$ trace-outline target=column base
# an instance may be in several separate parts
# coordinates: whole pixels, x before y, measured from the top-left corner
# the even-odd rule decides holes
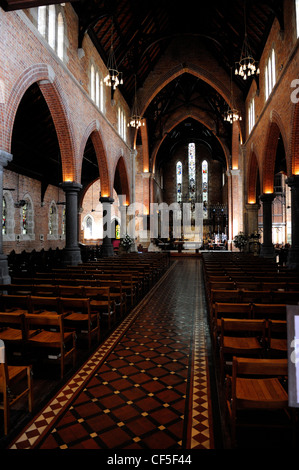
[[[71,265],[77,265],[82,263],[81,256],[81,252],[79,247],[77,248],[69,249],[71,248],[65,248],[63,252],[63,259],[62,263],[64,266]]]
[[[299,249],[294,249],[290,248],[288,254],[288,256],[286,264],[287,268],[291,270],[299,271]]]
[[[1,254],[0,257],[0,284],[4,285],[6,284],[10,284],[11,282],[11,278],[9,274],[8,265],[7,256],[3,254]]]
[[[114,249],[110,238],[106,237],[103,240],[103,242],[101,248],[101,256],[103,257],[107,257],[114,256]]]
[[[262,244],[261,247],[260,251],[260,255],[261,257],[270,258],[275,258],[276,254],[275,255],[275,250],[273,245],[267,246],[266,246]]]

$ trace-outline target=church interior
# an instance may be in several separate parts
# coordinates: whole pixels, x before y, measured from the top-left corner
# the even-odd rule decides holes
[[[186,465],[203,450],[275,449],[290,452],[298,446],[299,375],[296,342],[299,326],[299,0],[216,0],[209,2],[175,2],[168,0],[79,0],[60,2],[53,0],[0,0],[0,170],[2,227],[0,245],[0,449],[93,450],[122,451],[156,452],[153,464],[176,463],[170,455],[180,455]],[[167,450],[169,461],[162,461]]]

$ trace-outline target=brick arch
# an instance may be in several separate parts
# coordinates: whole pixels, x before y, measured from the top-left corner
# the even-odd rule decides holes
[[[71,124],[67,118],[66,106],[64,102],[62,89],[58,81],[52,68],[45,64],[36,64],[24,71],[19,78],[13,87],[7,103],[7,113],[5,123],[6,132],[3,134],[7,136],[2,143],[2,148],[10,153],[11,151],[11,145],[13,126],[17,110],[23,95],[32,84],[37,83],[49,108],[54,124],[59,144],[62,166],[63,181],[76,181],[77,177],[74,154],[74,142]]]
[[[115,166],[114,172],[114,176],[118,170],[120,178],[122,193],[124,195],[126,195],[126,203],[129,204],[130,202],[130,191],[129,186],[128,175],[126,166],[124,158],[121,156],[118,160]]]
[[[262,187],[263,193],[273,193],[274,189],[274,176],[276,153],[278,141],[279,136],[281,133],[283,141],[286,155],[288,154],[286,142],[287,142],[284,127],[281,120],[279,115],[275,111],[271,111],[271,119],[267,134],[265,148],[263,157],[262,176]]]
[[[235,92],[234,103],[231,102],[230,77],[223,73],[223,76],[226,77],[226,83],[218,79],[216,75],[202,67],[194,64],[186,66],[179,64],[169,70],[159,77],[155,83],[144,92],[140,98],[140,103],[141,115],[144,115],[147,108],[152,101],[160,91],[172,81],[184,73],[188,73],[195,76],[209,84],[213,88],[223,97],[230,107],[234,105],[238,107],[238,109],[242,110],[244,106],[242,102],[238,100]],[[136,145],[137,135],[137,131],[135,131],[134,140],[134,145]],[[240,125],[241,140],[242,138],[242,130]]]
[[[289,155],[288,162],[290,170],[289,176],[292,175],[299,175],[299,102],[295,105],[292,120],[292,125],[291,144],[290,148],[291,150]]]
[[[210,120],[200,112],[194,108],[195,109],[186,109],[178,113],[174,116],[172,118],[167,125],[164,130],[164,135],[161,140],[156,147],[152,155],[152,168],[153,174],[155,171],[155,164],[158,152],[158,151],[167,135],[173,129],[180,123],[186,119],[190,117],[205,125],[208,129],[215,133],[215,136],[218,140],[224,152],[227,164],[227,170],[229,167],[229,151],[225,144],[222,141],[216,134],[215,125],[214,121]]]
[[[85,131],[84,135],[81,142],[80,151],[80,157],[83,159],[84,150],[88,139],[90,137],[92,141],[95,151],[97,159],[98,165],[101,184],[101,195],[107,197],[112,195],[112,191],[110,181],[108,163],[102,137],[100,133],[100,127],[98,121],[92,121],[89,125]],[[80,181],[81,179],[82,165],[81,163],[80,176]]]
[[[258,161],[255,151],[252,151],[250,157],[248,165],[247,184],[247,202],[250,204],[255,204],[256,202],[256,188],[257,184],[258,168],[259,168]]]

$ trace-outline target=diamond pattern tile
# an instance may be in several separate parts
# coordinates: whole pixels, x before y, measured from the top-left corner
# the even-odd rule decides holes
[[[205,449],[213,448],[213,442],[205,341],[205,329],[206,325],[202,276],[199,259],[182,259],[174,262],[168,271],[140,303],[73,377],[11,445],[12,449]]]

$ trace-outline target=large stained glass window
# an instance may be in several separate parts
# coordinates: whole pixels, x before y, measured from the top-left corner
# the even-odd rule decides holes
[[[5,235],[7,234],[7,227],[6,223],[7,217],[7,209],[6,200],[4,196],[3,199],[2,216],[2,234]]]
[[[206,218],[207,218],[208,214],[207,208],[208,200],[208,164],[206,160],[205,159],[202,163],[202,192],[203,212],[203,217]]]
[[[179,161],[176,166],[176,170],[177,188],[177,202],[182,202],[182,163]]]
[[[195,152],[195,144],[193,143],[189,143],[188,150],[188,159],[189,181],[189,202],[191,202],[192,208],[195,203],[196,195],[196,172],[195,157],[196,159]]]

